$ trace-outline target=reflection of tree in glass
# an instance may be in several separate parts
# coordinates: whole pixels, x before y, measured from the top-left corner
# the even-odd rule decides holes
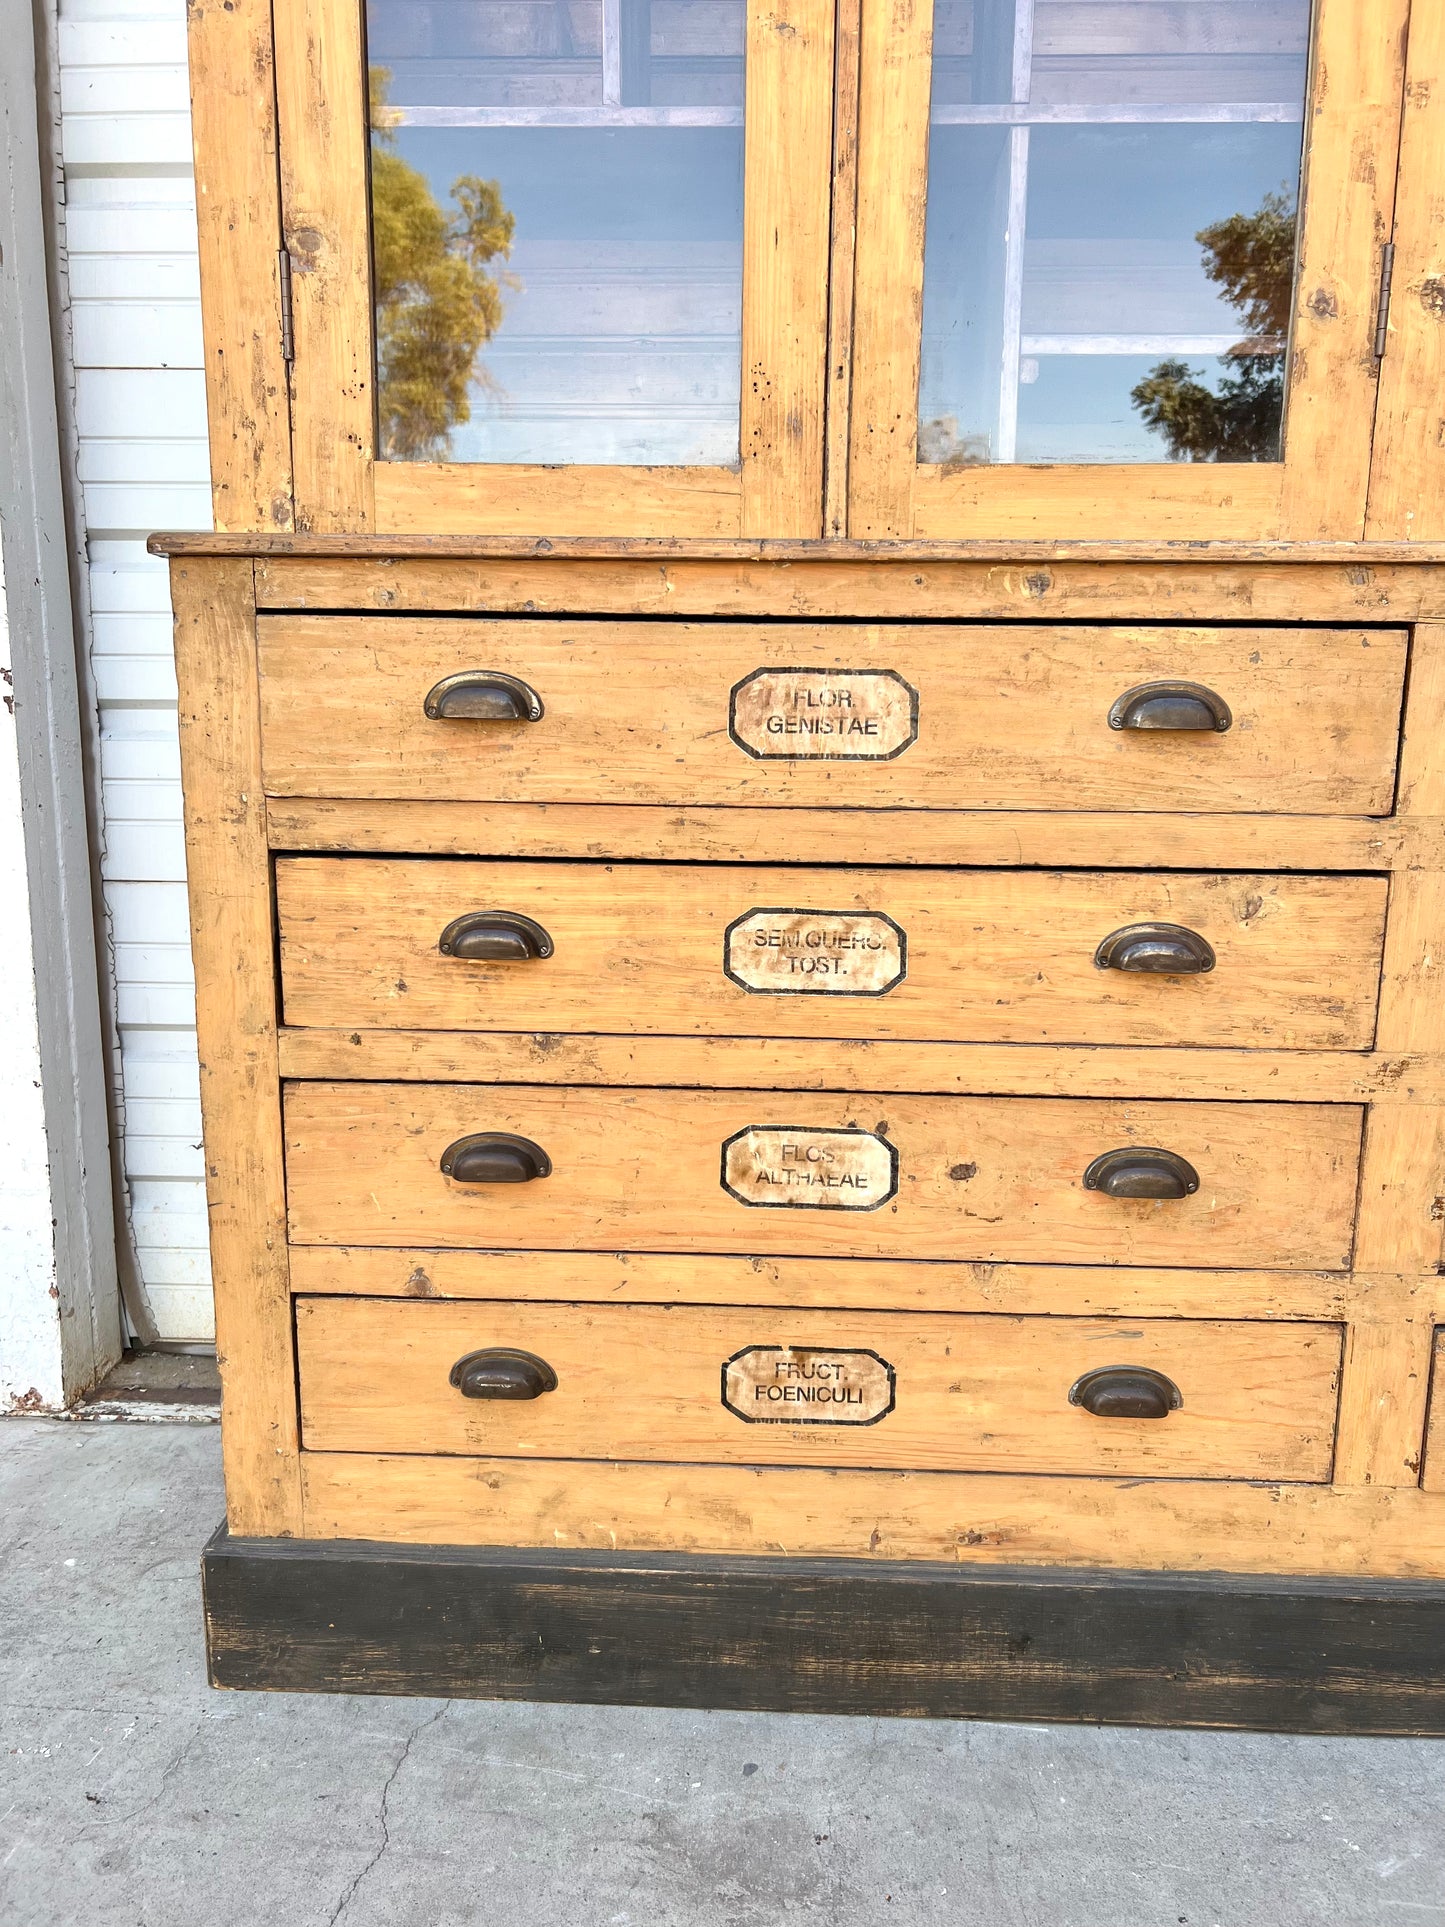
[[[1248,332],[1222,359],[1239,371],[1221,377],[1216,391],[1206,387],[1186,362],[1172,359],[1159,363],[1132,389],[1132,402],[1150,429],[1164,435],[1172,459],[1190,461],[1278,461],[1283,410],[1284,357],[1294,276],[1296,212],[1289,192],[1267,194],[1255,214],[1235,214],[1200,231],[1195,238],[1204,247],[1204,273],[1221,287]]]
[[[372,243],[377,344],[379,445],[383,457],[404,460],[433,460],[445,454],[451,428],[470,419],[469,386],[486,378],[475,369],[476,355],[501,322],[503,287],[515,285],[510,276],[487,271],[489,262],[509,256],[515,222],[502,203],[499,183],[465,175],[452,183],[453,212],[440,209],[425,177],[394,152],[396,115],[386,106],[387,69],[370,69]]]

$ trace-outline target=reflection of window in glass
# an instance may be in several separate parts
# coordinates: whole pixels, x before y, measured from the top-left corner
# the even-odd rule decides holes
[[[736,465],[740,430],[744,36],[746,0],[367,0],[367,32],[372,94],[372,207],[379,447],[390,460]]]
[[[938,0],[935,19],[917,459],[940,464],[1280,459],[1284,361],[1292,295],[1310,0]]]

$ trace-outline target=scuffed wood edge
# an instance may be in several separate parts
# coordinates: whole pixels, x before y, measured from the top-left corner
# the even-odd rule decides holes
[[[298,1437],[287,1259],[272,910],[261,781],[252,573],[243,561],[176,561],[172,574],[191,931],[196,974],[203,1127],[218,1350],[223,1380],[223,1450],[230,1524],[241,1533],[284,1535],[300,1531]]]
[[[596,1704],[620,1703],[861,1715],[1076,1720],[1334,1733],[1441,1733],[1445,1721],[1436,1660],[1445,1626],[1445,1589],[1426,1583],[1159,1574],[796,1558],[418,1548],[232,1539],[222,1529],[202,1560],[211,1684],[238,1689],[383,1692]]]
[[[876,1260],[823,1267],[804,1258],[759,1258],[674,1254],[408,1249],[349,1246],[297,1246],[291,1252],[292,1295],[342,1294],[407,1299],[527,1302],[796,1306],[835,1310],[1065,1316],[1344,1321],[1351,1313],[1358,1283],[1342,1273],[1300,1273]],[[1378,1280],[1372,1311],[1399,1299],[1427,1309],[1432,1301],[1420,1280]],[[1445,1281],[1436,1295],[1445,1305]]]
[[[304,1454],[306,1535],[318,1539],[381,1539],[419,1545],[543,1546],[575,1551],[708,1552],[945,1561],[959,1566],[1007,1563],[1164,1571],[1433,1578],[1445,1576],[1445,1504],[1415,1488],[1154,1480],[1120,1481],[1004,1474],[904,1473],[491,1459],[471,1460],[353,1454]]]
[[[268,803],[269,834],[277,850],[633,859],[749,863],[794,862],[801,848],[827,849],[837,837],[855,864],[1015,867],[1311,871],[1428,869],[1445,857],[1445,818],[1411,819],[1067,811],[775,808],[723,805],[533,804],[271,796]]]
[[[685,1089],[883,1091],[897,1094],[1044,1096],[1357,1103],[1387,1093],[1401,1113],[1445,1104],[1445,1059],[1372,1053],[1251,1051],[1240,1049],[916,1043],[727,1037],[286,1028],[278,1036],[282,1076],[331,1080],[514,1083]]]
[[[1363,570],[1380,563],[1445,563],[1445,542],[1364,541],[1050,540],[1005,538],[936,540],[679,537],[561,536],[389,533],[245,533],[166,531],[148,537],[149,553],[389,559],[701,560],[946,562],[951,561],[1213,562],[1278,563],[1326,562]]]

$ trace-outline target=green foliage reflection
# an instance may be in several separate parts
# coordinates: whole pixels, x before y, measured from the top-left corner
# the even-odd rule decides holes
[[[385,105],[390,73],[384,68],[370,69],[372,239],[378,392],[378,444],[383,459],[421,461],[444,457],[452,428],[470,419],[469,389],[487,377],[477,368],[477,356],[503,319],[503,290],[517,283],[491,265],[509,256],[516,222],[502,202],[499,182],[466,175],[452,183],[453,211],[440,208],[424,175],[401,158],[395,148],[396,115]]]
[[[1217,391],[1205,386],[1187,362],[1173,358],[1159,363],[1132,390],[1131,399],[1149,429],[1164,436],[1172,460],[1226,462],[1279,461],[1284,398],[1284,365],[1294,273],[1296,214],[1291,196],[1282,192],[1266,195],[1255,214],[1235,214],[1200,231],[1195,238],[1203,246],[1205,274],[1223,289],[1247,333],[1224,357],[1234,371],[1222,376]]]

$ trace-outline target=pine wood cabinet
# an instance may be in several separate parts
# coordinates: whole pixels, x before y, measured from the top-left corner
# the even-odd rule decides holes
[[[1445,1532],[1437,1333],[1445,1326],[1445,516],[1442,10],[1387,0],[194,0],[191,43],[217,534],[155,538],[172,563],[230,1535],[206,1559],[212,1667],[221,1683],[1397,1730],[1444,1730]]]

